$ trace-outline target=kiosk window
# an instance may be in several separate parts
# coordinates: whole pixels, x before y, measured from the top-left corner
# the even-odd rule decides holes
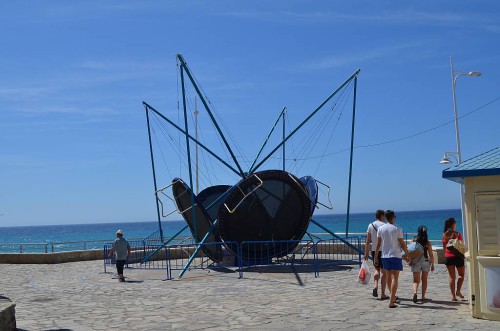
[[[478,255],[483,256],[498,256],[500,253],[500,195],[496,194],[486,195],[488,194],[483,194],[479,195],[476,195],[476,223],[478,243]]]

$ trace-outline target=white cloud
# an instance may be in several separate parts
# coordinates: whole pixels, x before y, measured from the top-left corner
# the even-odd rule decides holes
[[[367,51],[361,52],[358,51],[350,53],[340,53],[314,60],[309,63],[295,66],[295,69],[300,71],[307,70],[313,70],[328,69],[351,66],[354,68],[368,61],[386,58],[390,58],[396,55],[404,53],[409,55],[406,56],[405,61],[411,61],[416,58],[420,58],[423,56],[430,54],[428,50],[420,50],[421,43],[411,43],[407,44],[404,44],[371,49]],[[411,52],[402,52],[405,50],[414,50]]]
[[[45,96],[55,91],[55,88],[43,87],[9,87],[5,88],[0,88],[0,97],[6,98],[17,97],[36,97]]]
[[[217,13],[213,15],[244,18],[283,23],[320,23],[332,24],[349,22],[366,24],[371,23],[376,24],[381,23],[385,24],[404,25],[412,24],[417,25],[430,25],[461,26],[465,23],[472,23],[476,26],[492,32],[498,33],[500,29],[495,16],[491,18],[483,15],[476,15],[472,14],[464,15],[458,14],[451,12],[438,12],[440,13],[409,10],[398,10],[396,11],[379,13],[379,14],[357,14],[342,13],[331,11],[298,12],[290,11],[245,11],[223,12]]]
[[[55,106],[44,106],[40,107],[27,107],[15,109],[20,112],[35,114],[47,114],[51,113],[68,114],[75,114],[98,115],[113,115],[118,113],[115,109],[106,107],[91,107]]]

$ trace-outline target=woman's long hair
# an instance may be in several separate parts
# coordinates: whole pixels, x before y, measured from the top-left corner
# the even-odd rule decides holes
[[[456,222],[454,218],[448,218],[445,220],[444,229],[443,233],[446,233]]]
[[[425,226],[421,225],[422,226],[419,226],[416,237],[416,242],[417,242],[423,246],[424,248],[427,247],[429,241],[428,240],[428,236],[427,229]]]

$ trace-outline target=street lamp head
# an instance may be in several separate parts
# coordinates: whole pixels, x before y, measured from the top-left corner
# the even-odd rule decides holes
[[[442,159],[439,162],[439,164],[450,164],[454,162],[450,160],[450,156],[456,157],[454,156],[456,155],[452,152],[445,152]],[[457,161],[458,163],[458,158]]]
[[[481,72],[473,71],[472,71],[468,73],[468,76],[471,76],[476,77],[481,76]]]
[[[448,159],[450,158],[444,157],[443,158],[443,159],[439,161],[439,164],[449,164],[453,163]]]

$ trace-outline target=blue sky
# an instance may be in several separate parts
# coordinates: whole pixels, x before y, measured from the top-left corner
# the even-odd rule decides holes
[[[175,54],[182,53],[199,82],[241,149],[238,155],[242,162],[252,158],[281,108],[287,106],[290,127],[294,127],[343,81],[359,68],[355,145],[360,146],[394,140],[427,130],[453,119],[449,55],[453,56],[457,71],[482,71],[482,77],[459,77],[457,84],[458,114],[465,114],[500,97],[500,67],[498,63],[500,43],[500,5],[495,1],[422,1],[418,2],[370,1],[260,1],[246,2],[224,1],[173,1],[169,2],[85,1],[25,1],[0,3],[0,69],[0,204],[1,226],[16,225],[148,221],[156,220],[143,99],[175,121],[178,115],[177,71]],[[408,210],[459,208],[459,186],[440,177],[443,167],[437,163],[444,152],[456,150],[454,124],[449,124],[430,132],[390,144],[355,149],[353,170],[352,212],[370,212],[378,208]],[[500,100],[460,120],[463,159],[469,158],[499,145]],[[336,213],[345,213],[349,154],[343,152],[323,158],[316,177],[332,186],[332,197]],[[336,152],[349,146],[350,106],[347,102],[332,140],[323,152]],[[159,185],[167,185],[178,174],[188,179],[175,153],[163,144],[170,175],[164,165],[159,165]],[[216,163],[207,162],[205,172],[213,176],[203,184],[234,184],[235,179]],[[206,142],[220,152],[215,133],[203,111],[200,116],[200,132]],[[317,162],[297,170],[299,176],[316,169]],[[311,128],[305,128],[296,139],[303,139],[312,133]],[[280,165],[276,159],[265,166],[272,169]],[[324,146],[329,135],[318,140],[318,146]],[[189,92],[191,104],[194,91]]]

